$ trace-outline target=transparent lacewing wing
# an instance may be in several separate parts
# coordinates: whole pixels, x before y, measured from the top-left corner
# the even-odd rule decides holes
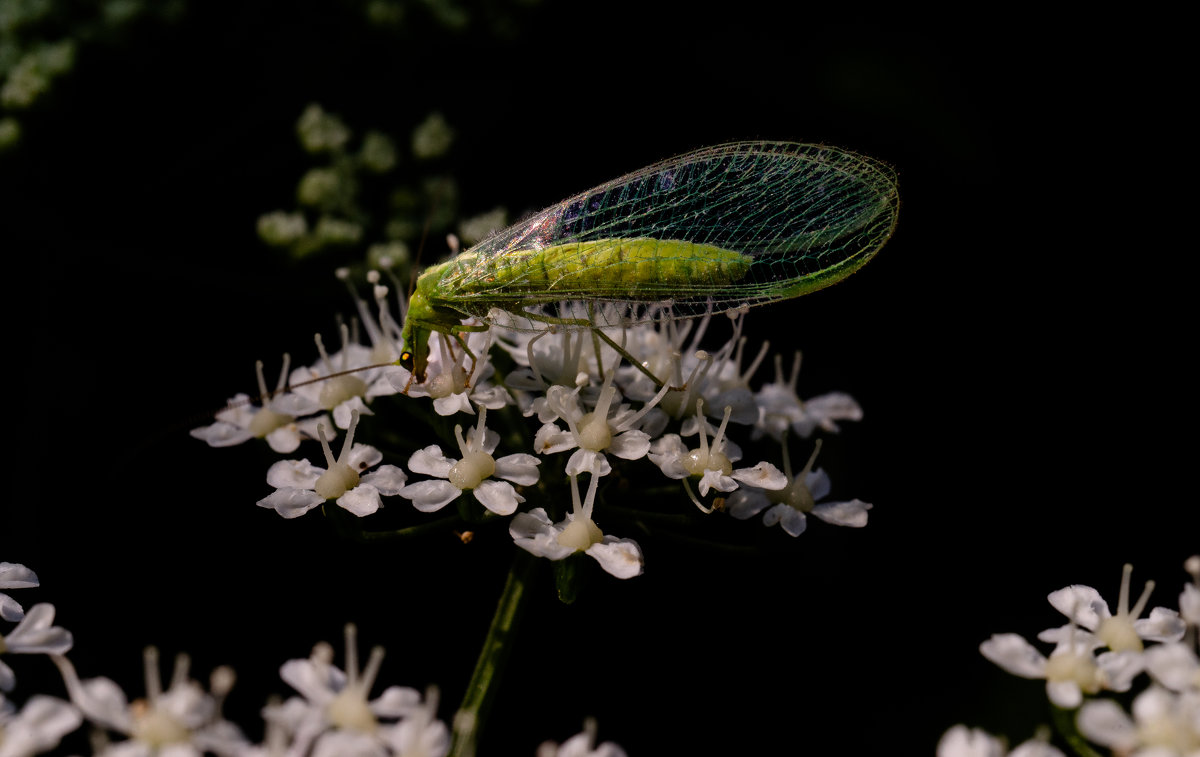
[[[565,200],[489,238],[451,260],[429,269],[419,279],[406,317],[404,363],[423,381],[428,332],[459,333],[464,315],[488,319],[499,311],[532,318],[527,323],[587,327],[623,325],[656,318],[693,316],[796,297],[840,281],[868,261],[893,233],[899,209],[895,172],[876,160],[832,147],[791,143],[745,142],[710,147],[652,165]]]

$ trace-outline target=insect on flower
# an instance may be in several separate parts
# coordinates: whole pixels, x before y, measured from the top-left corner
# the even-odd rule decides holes
[[[424,272],[415,283],[403,329],[404,348],[398,361],[419,384],[425,381],[430,337],[434,331],[455,339],[469,355],[463,333],[486,330],[495,320],[525,319],[533,327],[585,328],[629,359],[629,354],[602,329],[648,321],[697,316],[792,298],[836,283],[861,267],[890,238],[898,217],[898,191],[894,171],[873,159],[828,146],[769,142],[740,142],[707,148],[649,166],[556,204]],[[471,316],[484,323],[463,324]]]

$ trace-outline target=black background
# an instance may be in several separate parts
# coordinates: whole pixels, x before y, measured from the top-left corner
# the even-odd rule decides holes
[[[565,740],[590,715],[631,753],[766,753],[835,743],[843,753],[880,753],[899,744],[927,752],[956,721],[1002,730],[1021,741],[1046,717],[1041,685],[1008,677],[976,652],[991,632],[1034,633],[1062,622],[1043,597],[1068,583],[1092,584],[1114,603],[1123,562],[1160,583],[1152,604],[1176,605],[1183,560],[1200,546],[1192,473],[1195,381],[1186,366],[1194,337],[1183,269],[1194,245],[1189,204],[1190,141],[1175,113],[1177,66],[1151,29],[1045,17],[889,18],[864,12],[834,17],[743,2],[714,13],[646,4],[480,5],[466,30],[449,32],[414,5],[400,31],[369,28],[357,4],[195,4],[173,23],[148,20],[81,48],[76,67],[24,121],[24,143],[0,157],[10,368],[24,383],[9,399],[10,466],[0,532],[4,558],[36,569],[43,587],[13,595],[25,605],[50,600],[77,641],[70,655],[84,676],[108,675],[139,696],[143,645],[191,653],[197,677],[224,663],[240,672],[227,712],[252,731],[268,693],[288,693],[276,669],[357,621],[363,646],[386,645],[383,683],[441,687],[446,720],[463,691],[509,564],[507,537],[461,544],[451,539],[372,551],[338,540],[316,513],[288,522],[252,504],[267,493],[265,451],[211,450],[185,433],[231,393],[251,389],[254,359],[275,367],[282,350],[309,359],[312,334],[350,306],[327,263],[290,264],[256,240],[258,215],[291,204],[296,181],[309,164],[294,140],[295,118],[314,101],[355,127],[404,135],[431,110],[441,110],[459,135],[446,168],[458,179],[466,215],[504,204],[515,216],[662,158],[726,140],[769,139],[833,143],[892,163],[901,179],[901,221],[889,246],[848,283],[752,314],[751,337],[803,352],[802,395],[845,389],[860,400],[867,417],[836,440],[843,471],[833,494],[874,502],[870,526],[858,532],[815,523],[796,541],[773,529],[767,553],[746,559],[648,541],[646,575],[630,581],[596,580],[576,606],[562,606],[540,585],[482,751],[531,755],[541,739]],[[18,695],[57,686],[45,660],[18,659]],[[491,18],[506,18],[511,33],[496,41]]]

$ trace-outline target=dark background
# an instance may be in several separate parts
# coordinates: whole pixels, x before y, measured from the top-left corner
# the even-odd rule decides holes
[[[1046,716],[1041,684],[1011,678],[983,659],[976,647],[993,632],[1034,633],[1062,622],[1043,597],[1068,583],[1092,584],[1114,603],[1123,562],[1160,583],[1152,604],[1176,606],[1183,560],[1200,546],[1191,474],[1195,383],[1185,361],[1194,340],[1183,267],[1192,247],[1189,138],[1175,113],[1177,66],[1138,22],[1104,30],[1077,19],[829,17],[743,2],[715,14],[640,4],[474,5],[466,28],[451,31],[416,5],[395,30],[369,27],[360,4],[193,4],[173,21],[150,17],[81,45],[75,69],[26,117],[22,145],[0,156],[10,369],[24,379],[8,431],[14,447],[0,530],[1,558],[33,567],[43,587],[13,594],[24,606],[50,600],[77,641],[70,655],[84,676],[106,675],[141,695],[140,648],[191,653],[197,678],[223,663],[240,672],[227,712],[251,730],[268,693],[288,693],[275,671],[322,639],[340,644],[343,623],[358,622],[362,647],[387,646],[382,683],[441,687],[447,721],[466,684],[510,560],[508,537],[366,549],[338,539],[316,513],[288,522],[252,504],[268,493],[262,449],[211,450],[185,433],[234,392],[253,389],[253,361],[263,359],[272,378],[282,350],[308,361],[314,330],[331,337],[334,315],[351,307],[328,262],[291,263],[256,240],[257,216],[291,204],[296,182],[310,164],[293,136],[298,113],[316,101],[354,127],[405,136],[430,110],[441,110],[458,134],[445,168],[458,179],[465,216],[503,204],[515,216],[665,157],[728,140],[763,139],[834,143],[895,165],[903,197],[899,227],[889,246],[847,284],[752,313],[752,348],[804,349],[803,396],[844,389],[860,400],[867,418],[830,443],[836,497],[874,502],[869,528],[857,532],[814,522],[798,540],[766,532],[760,554],[733,556],[648,540],[646,575],[630,581],[596,580],[575,606],[560,606],[540,584],[482,751],[531,755],[541,739],[565,740],[589,714],[630,753],[748,753],[834,743],[845,753],[879,753],[900,743],[929,753],[945,728],[962,721],[1025,738]],[[18,695],[57,686],[45,660],[18,659]]]

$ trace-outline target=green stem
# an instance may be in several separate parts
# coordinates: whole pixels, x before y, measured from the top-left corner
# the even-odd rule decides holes
[[[454,718],[450,757],[473,757],[483,727],[495,698],[504,669],[512,649],[522,609],[528,598],[530,585],[534,572],[541,561],[523,550],[518,550],[472,676],[459,709]]]

